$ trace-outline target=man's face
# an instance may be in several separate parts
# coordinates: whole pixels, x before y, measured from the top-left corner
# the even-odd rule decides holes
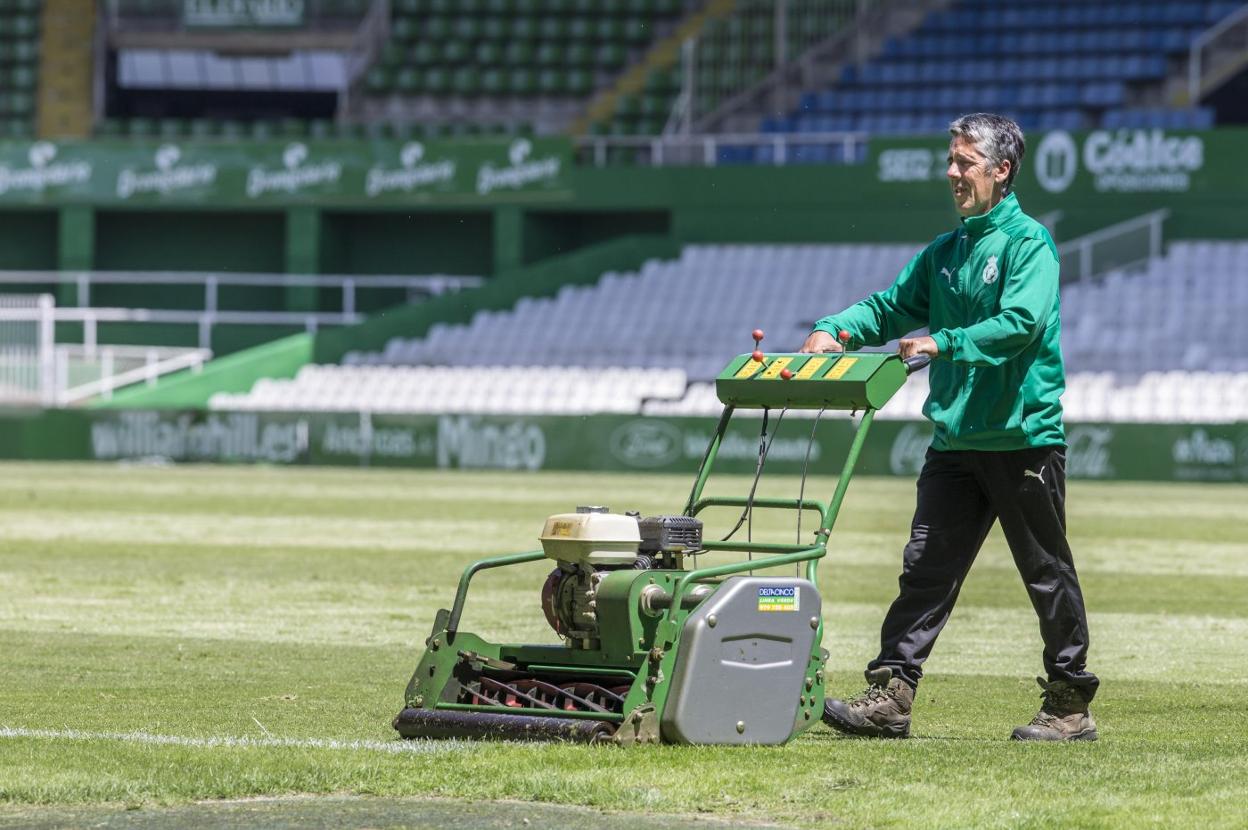
[[[991,209],[1003,196],[1002,190],[1009,171],[1009,162],[1003,162],[995,168],[973,143],[964,137],[960,136],[954,138],[950,145],[947,174],[952,189],[955,206],[961,217],[979,215]]]

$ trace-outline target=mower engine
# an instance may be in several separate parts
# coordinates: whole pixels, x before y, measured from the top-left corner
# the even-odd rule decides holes
[[[679,567],[676,557],[698,550],[701,544],[702,521],[684,516],[666,516],[638,519],[636,514],[613,514],[603,507],[581,506],[572,514],[557,514],[548,518],[540,538],[545,555],[558,563],[542,587],[541,602],[546,620],[571,648],[596,649],[600,647],[597,590],[605,575],[616,570],[646,570],[658,567]]]

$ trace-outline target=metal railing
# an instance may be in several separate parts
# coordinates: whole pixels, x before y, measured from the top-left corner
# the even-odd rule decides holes
[[[482,277],[447,275],[405,276],[313,275],[168,272],[87,272],[0,271],[0,285],[74,285],[76,307],[56,309],[62,321],[83,323],[85,343],[95,344],[99,322],[165,323],[197,325],[199,348],[211,349],[212,329],[219,324],[298,326],[311,333],[325,326],[353,325],[362,322],[366,316],[358,310],[358,294],[363,289],[404,289],[407,302],[481,285]],[[221,309],[220,289],[224,286],[336,289],[341,293],[338,311],[266,311]],[[92,287],[98,285],[203,285],[203,308],[199,310],[132,308],[91,308]]]
[[[828,5],[835,5],[836,28],[830,31],[814,26],[817,37],[801,40],[812,29],[799,25],[795,30],[791,12],[789,22],[778,28],[800,32],[794,54],[777,51],[775,68],[761,78],[755,78],[732,89],[720,89],[713,107],[697,101],[696,89],[689,90],[692,101],[690,108],[694,115],[689,132],[707,132],[724,130],[736,116],[743,115],[756,121],[760,112],[783,114],[793,109],[797,93],[833,82],[843,66],[850,64],[861,65],[869,59],[885,38],[908,30],[929,11],[950,5],[951,0],[852,0]],[[786,0],[799,7],[808,5],[800,0]]]
[[[127,319],[126,309],[57,309],[51,294],[36,295],[0,295],[0,404],[57,407],[70,406],[97,396],[110,397],[114,390],[140,382],[152,384],[162,375],[185,369],[199,371],[212,354],[209,350],[132,346],[99,345],[93,340],[97,322]],[[57,344],[54,337],[57,323],[90,321],[91,340],[83,344]]]
[[[1159,209],[1062,243],[1059,247],[1062,281],[1067,282],[1092,278],[1113,269],[1129,269],[1161,256],[1163,244],[1163,224],[1170,214],[1169,209]]]
[[[340,121],[351,116],[356,96],[356,92],[369,68],[373,65],[390,36],[390,24],[391,16],[389,0],[373,0],[366,15],[356,30],[346,57],[346,69],[338,103],[337,115]]]
[[[711,22],[698,36],[686,40],[681,51],[680,63],[682,88],[678,100],[683,109],[681,119],[669,119],[669,124],[685,133],[694,132],[695,126],[722,104],[757,86],[762,80],[790,65],[795,58],[861,16],[864,0],[775,0],[771,3],[740,4],[731,18]]]
[[[1209,28],[1194,39],[1189,50],[1187,91],[1189,106],[1197,106],[1202,96],[1214,86],[1229,79],[1248,62],[1248,3]]]
[[[800,154],[813,148],[823,148],[829,163],[857,164],[865,162],[868,134],[859,132],[832,132],[828,133],[775,133],[709,134],[645,136],[578,136],[574,138],[579,162],[599,167],[619,162],[621,153],[628,155],[624,161],[645,166],[712,166],[739,161],[720,151],[736,149],[753,149],[753,162],[758,163],[761,154],[767,164],[782,165],[800,158]]]

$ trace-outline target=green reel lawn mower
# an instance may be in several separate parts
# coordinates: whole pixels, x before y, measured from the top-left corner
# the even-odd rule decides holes
[[[698,744],[783,744],[819,721],[824,697],[821,600],[815,574],[874,415],[927,358],[900,359],[894,354],[764,354],[758,351],[735,358],[717,379],[717,394],[725,407],[681,515],[642,517],[589,507],[547,518],[541,537],[542,550],[479,560],[463,571],[452,609],[438,611],[424,654],[407,687],[404,707],[392,724],[404,738],[480,738]],[[831,503],[810,499],[734,498],[704,498],[702,494],[733,412],[738,409],[762,409],[770,409],[857,410],[862,413]],[[541,590],[541,607],[563,645],[494,643],[458,627],[472,578],[481,571],[546,559],[556,564]],[[809,545],[704,539],[700,513],[712,507],[783,510],[816,512],[820,522]],[[719,551],[751,554],[754,559],[704,567],[687,564]],[[796,566],[801,576],[778,574],[777,568]],[[766,462],[763,443],[754,485]]]

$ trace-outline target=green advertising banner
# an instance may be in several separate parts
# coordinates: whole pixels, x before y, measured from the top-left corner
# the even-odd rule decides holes
[[[68,142],[0,143],[0,204],[57,204],[72,202],[108,205],[279,205],[305,203],[415,204],[425,202],[547,201],[570,198],[571,143],[565,138],[517,138],[509,140],[374,142],[354,141],[226,142]]]
[[[639,471],[693,474],[715,427],[714,419],[606,415],[593,417],[440,415],[431,416],[354,413],[272,413],[148,410],[124,411],[96,410],[0,415],[0,458],[73,459],[338,465],[453,469]],[[1230,482],[1248,482],[1248,424],[1130,424],[1068,424],[1068,475],[1080,479]],[[811,475],[835,475],[841,468],[854,431],[849,419],[824,420],[812,445],[809,419],[789,418],[778,427],[771,421],[772,442],[767,469],[773,473],[800,474],[808,456]],[[931,425],[925,422],[876,421],[857,468],[864,475],[917,475],[931,438]],[[755,470],[761,421],[755,417],[736,418],[720,449],[717,471],[748,474]]]
[[[1112,195],[1161,198],[1187,194],[1223,198],[1248,191],[1248,167],[1236,161],[1244,142],[1241,131],[1173,131],[1158,129],[1119,129],[1082,132],[1053,131],[1027,135],[1027,150],[1014,188],[1028,197],[1028,207],[1034,210],[1036,201],[1045,210],[1056,200],[1069,204]],[[946,172],[948,147],[947,139],[937,136],[932,138],[878,141],[871,142],[868,163],[877,184],[885,188],[896,185],[930,185],[934,194],[947,190]]]
[[[188,28],[286,28],[302,26],[305,22],[306,0],[182,0],[182,23]]]

